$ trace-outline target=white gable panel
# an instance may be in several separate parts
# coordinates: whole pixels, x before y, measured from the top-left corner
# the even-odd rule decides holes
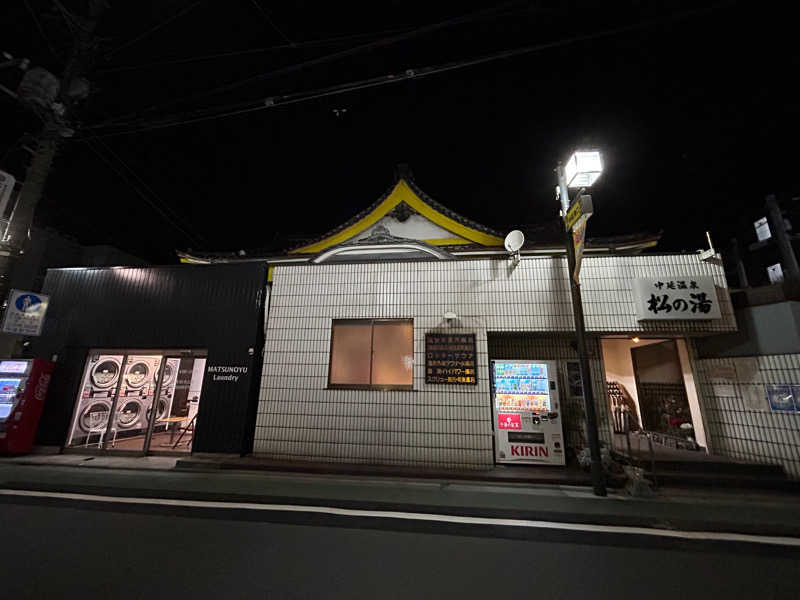
[[[374,230],[380,226],[386,227],[391,235],[398,237],[417,240],[453,238],[463,239],[433,222],[422,215],[414,214],[401,223],[395,216],[389,215],[384,216],[372,226],[355,236],[353,240],[359,240],[369,237]],[[467,240],[462,240],[466,243],[471,243]]]

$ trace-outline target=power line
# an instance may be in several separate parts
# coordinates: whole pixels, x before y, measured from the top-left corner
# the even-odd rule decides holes
[[[259,3],[258,0],[251,0],[251,2],[256,9],[270,26],[274,30],[289,44],[293,46],[294,42],[287,36],[284,33],[274,22],[269,15],[263,8]]]
[[[127,170],[130,175],[134,177],[145,190],[150,193],[150,195],[162,205],[165,210],[171,214],[173,218],[180,220],[181,216],[167,203],[163,201],[155,191],[131,168],[129,164],[125,161],[109,147],[109,145],[102,140],[96,140],[96,143],[101,145],[111,156]],[[195,237],[202,238],[199,234]]]
[[[156,31],[162,28],[188,13],[204,1],[205,0],[198,0],[185,7],[169,17],[165,19],[141,34],[109,51],[105,56],[106,60],[121,50],[129,47],[137,43],[143,39],[149,36]]]
[[[347,35],[265,47],[248,49],[211,54],[170,59],[135,65],[122,66],[99,69],[98,73],[102,74],[120,72],[196,62],[254,54],[286,49],[294,49],[333,44],[339,42],[372,37],[409,31],[409,28],[395,28],[376,32]]]
[[[135,185],[128,176],[121,171],[94,145],[93,140],[87,139],[83,139],[84,142],[106,166],[119,176],[135,193],[177,230],[183,234],[190,242],[194,244],[198,243],[198,238],[179,224],[176,219],[172,217],[154,202]],[[119,157],[112,152],[113,156],[120,160],[121,164],[125,164]],[[101,143],[98,139],[97,143]]]
[[[45,43],[46,46],[54,58],[56,58],[60,63],[63,59],[56,51],[49,39],[36,13],[27,0],[24,0],[24,5],[34,21],[40,35]]]
[[[684,19],[713,11],[735,3],[736,0],[731,0],[704,8],[688,10],[627,25],[603,30],[596,32],[499,52],[478,57],[434,66],[410,69],[397,73],[301,92],[271,97],[257,101],[249,101],[198,110],[165,117],[159,120],[148,121],[141,119],[109,126],[101,124],[86,129],[98,129],[129,126],[127,130],[108,133],[93,134],[85,137],[105,137],[154,130],[254,112],[271,108],[364,89],[386,85],[475,66],[499,60],[587,41],[613,36]]]
[[[214,88],[165,102],[148,108],[150,111],[229,91],[256,82],[288,74],[312,66],[316,66],[378,47],[389,45],[454,25],[474,20],[487,14],[494,13],[516,3],[521,0],[512,0],[499,6],[481,10],[417,28],[410,31],[346,49],[319,57],[239,80]],[[111,123],[131,116],[137,113],[129,113],[111,119],[106,123]]]

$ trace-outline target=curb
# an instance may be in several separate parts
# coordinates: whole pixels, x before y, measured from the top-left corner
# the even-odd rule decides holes
[[[218,492],[111,487],[82,484],[53,484],[10,481],[1,486],[6,490],[81,494],[131,498],[181,500],[240,503],[270,504],[382,511],[408,512],[469,517],[478,517],[540,521],[552,521],[575,524],[638,527],[642,528],[789,537],[800,537],[800,525],[793,526],[723,521],[701,521],[692,519],[652,516],[608,514],[588,514],[581,512],[561,512],[532,510],[477,508],[466,506],[448,506],[393,502],[367,501],[315,498],[302,498],[273,495]],[[4,496],[0,501],[13,501],[13,496]]]

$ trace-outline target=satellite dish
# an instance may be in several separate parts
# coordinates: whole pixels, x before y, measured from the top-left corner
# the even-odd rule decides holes
[[[517,253],[523,245],[525,240],[524,234],[519,230],[512,230],[505,238],[504,245],[507,251],[511,253]]]

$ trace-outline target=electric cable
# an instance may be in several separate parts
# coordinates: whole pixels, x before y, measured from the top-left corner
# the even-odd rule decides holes
[[[93,140],[83,139],[84,142],[106,166],[119,176],[129,187],[133,191],[162,217],[166,221],[185,236],[191,243],[197,244],[199,240],[196,236],[183,227],[165,212],[145,194],[119,169],[94,145]]]
[[[428,67],[410,69],[397,73],[301,92],[270,97],[256,101],[249,101],[198,110],[149,121],[141,119],[126,123],[110,124],[99,124],[85,129],[87,130],[129,126],[129,129],[110,133],[93,134],[85,137],[107,137],[183,125],[213,119],[223,118],[343,93],[390,84],[479,65],[498,60],[621,34],[684,19],[714,10],[734,3],[737,0],[730,0],[709,7],[688,10],[627,25],[528,46],[498,52],[474,58]]]
[[[135,65],[126,65],[99,69],[98,73],[105,74],[130,71],[179,64],[185,64],[221,58],[227,58],[287,49],[296,49],[315,46],[327,45],[350,40],[377,37],[383,35],[411,31],[407,28],[395,28],[379,31],[331,37],[279,45],[239,50],[205,55],[181,57]]]
[[[261,6],[257,0],[251,0],[251,3],[262,16],[269,25],[274,30],[288,43],[293,46],[294,42],[277,26],[267,12]]]
[[[444,28],[474,20],[487,14],[494,13],[516,3],[521,0],[512,0],[499,6],[481,10],[417,28],[405,33],[398,34],[311,59],[225,84],[211,89],[198,92],[150,107],[146,110],[151,111],[228,91],[256,82],[292,73],[308,67],[321,65],[338,59],[347,57],[371,49],[386,46]],[[109,123],[123,119],[137,113],[129,113],[112,118],[105,122]]]
[[[63,62],[63,58],[57,53],[46,33],[36,13],[27,0],[23,0],[24,5],[34,21],[40,35],[45,43],[47,48],[54,58],[56,58],[58,62]]]
[[[106,53],[104,58],[107,60],[113,55],[137,43],[143,39],[150,36],[153,33],[169,24],[188,13],[204,1],[205,0],[196,0],[196,1],[173,14],[141,34],[125,42]]]
[[[102,140],[96,140],[96,143],[100,144],[111,156],[121,164],[123,168],[127,170],[129,174],[137,180],[142,187],[170,213],[174,219],[180,220],[181,216],[167,203],[161,199],[159,195],[141,178],[134,169],[116,153],[113,150],[109,145]],[[203,236],[195,233],[195,237],[204,242]]]

